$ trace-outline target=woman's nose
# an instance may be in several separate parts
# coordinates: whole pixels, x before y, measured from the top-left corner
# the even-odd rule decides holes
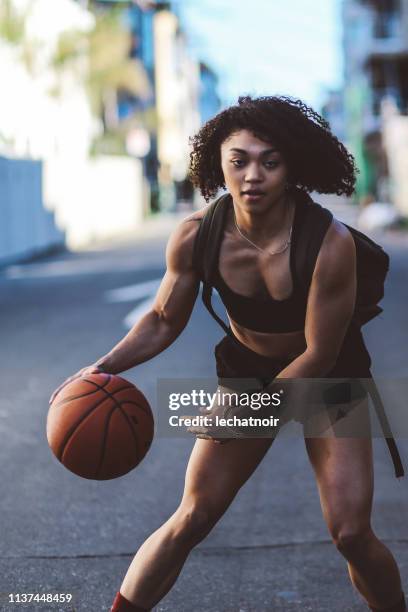
[[[249,182],[250,181],[261,181],[263,177],[262,176],[262,171],[258,164],[254,163],[253,164],[249,164],[247,167],[247,171],[245,175],[245,180]]]

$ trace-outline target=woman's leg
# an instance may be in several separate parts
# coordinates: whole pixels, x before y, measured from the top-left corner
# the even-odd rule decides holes
[[[353,584],[372,608],[387,609],[401,600],[401,582],[398,568],[390,551],[373,533],[370,522],[373,493],[373,467],[371,438],[347,438],[325,437],[323,438],[306,438],[305,443],[310,460],[315,472],[323,514],[334,542],[340,552],[347,560],[350,577]],[[366,409],[364,403],[360,409]]]
[[[187,468],[184,493],[180,505],[174,514],[155,532],[144,542],[131,563],[120,589],[121,594],[128,600],[143,609],[149,610],[163,598],[175,582],[191,549],[207,535],[228,507],[241,487],[257,467],[272,443],[272,439],[253,439],[233,440],[225,444],[218,444],[212,441],[198,439],[195,444]]]

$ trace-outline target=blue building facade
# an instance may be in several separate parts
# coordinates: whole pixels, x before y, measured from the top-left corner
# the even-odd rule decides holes
[[[214,71],[205,63],[201,61],[200,66],[200,89],[199,108],[201,123],[203,124],[216,114],[220,110],[221,102],[217,91],[218,83],[218,77]]]

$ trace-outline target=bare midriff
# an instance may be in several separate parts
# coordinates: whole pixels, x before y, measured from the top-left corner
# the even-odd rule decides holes
[[[303,330],[283,333],[267,333],[250,330],[238,324],[229,317],[231,329],[237,339],[251,350],[264,356],[283,360],[296,358],[299,355],[306,349],[306,342]]]

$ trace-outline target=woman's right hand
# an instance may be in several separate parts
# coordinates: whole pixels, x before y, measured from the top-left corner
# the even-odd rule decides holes
[[[52,394],[49,400],[49,404],[52,404],[58,394],[65,386],[69,384],[76,379],[89,374],[101,373],[104,372],[103,368],[97,364],[93,364],[83,368],[73,375],[67,378]]]

